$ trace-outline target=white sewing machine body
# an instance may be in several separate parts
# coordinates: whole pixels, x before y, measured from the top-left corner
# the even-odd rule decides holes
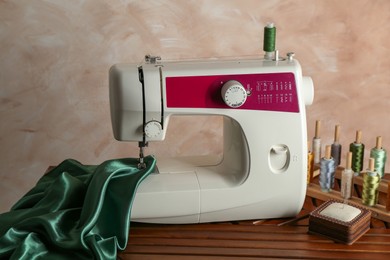
[[[240,60],[216,60],[177,62],[164,62],[136,64],[117,64],[110,69],[110,98],[112,122],[115,139],[126,141],[140,141],[145,137],[147,142],[163,140],[168,129],[170,115],[222,115],[224,123],[223,136],[223,157],[204,157],[157,159],[158,173],[151,174],[141,183],[137,191],[131,214],[133,221],[157,223],[190,223],[283,217],[295,216],[301,209],[306,195],[307,150],[307,139],[305,105],[310,105],[313,99],[313,86],[310,78],[302,77],[301,67],[296,59],[275,60],[256,59]],[[240,85],[246,90],[245,100],[238,96],[233,92],[242,91]],[[233,102],[235,107],[227,106],[228,102]],[[143,85],[139,79],[139,73],[143,79]]]

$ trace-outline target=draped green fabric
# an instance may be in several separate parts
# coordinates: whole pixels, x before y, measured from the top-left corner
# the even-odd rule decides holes
[[[0,259],[116,259],[117,249],[123,250],[127,244],[130,221],[131,206],[137,188],[140,183],[155,168],[155,159],[149,156],[145,158],[146,168],[142,170],[137,169],[137,159],[131,158],[110,160],[96,166],[82,164],[74,160],[66,160],[43,176],[31,190],[14,205],[10,211],[0,215]]]

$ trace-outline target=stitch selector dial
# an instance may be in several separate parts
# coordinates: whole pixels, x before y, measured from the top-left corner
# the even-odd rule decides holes
[[[222,98],[226,105],[233,108],[237,108],[243,105],[245,102],[247,98],[247,92],[246,90],[241,83],[235,80],[228,80],[223,86],[221,90],[221,92]]]

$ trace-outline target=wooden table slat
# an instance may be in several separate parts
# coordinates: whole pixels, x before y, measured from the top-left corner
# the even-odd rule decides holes
[[[269,257],[295,259],[390,259],[390,253],[377,251],[373,252],[356,251],[344,250],[346,251],[334,250],[325,250],[291,249],[257,248],[224,248],[181,246],[162,246],[158,245],[152,246],[132,245],[125,253],[121,255],[121,259],[130,259],[123,256],[129,254],[146,254],[157,256],[152,259],[159,259],[160,255],[178,255],[182,256],[187,255],[201,256],[203,260],[206,259],[210,256],[238,257]]]

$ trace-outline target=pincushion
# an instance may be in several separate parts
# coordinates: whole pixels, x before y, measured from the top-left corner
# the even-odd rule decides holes
[[[371,212],[367,209],[333,200],[329,200],[312,212],[309,217],[309,232],[325,236],[335,241],[351,245],[370,229]]]

